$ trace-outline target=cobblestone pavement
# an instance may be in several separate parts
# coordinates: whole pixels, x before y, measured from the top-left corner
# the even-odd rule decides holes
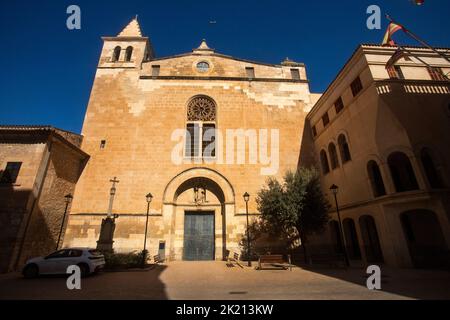
[[[278,299],[450,299],[450,271],[400,269],[382,268],[382,291],[371,291],[366,288],[366,274],[362,268],[342,269],[317,268],[311,269],[295,268],[291,271],[277,270],[268,270],[258,271],[250,268],[228,267],[225,262],[180,262],[167,263],[148,271],[106,272],[83,279],[81,290],[67,290],[65,277],[47,277],[29,280],[23,279],[19,273],[0,274],[0,299],[173,299],[237,299],[241,300]]]

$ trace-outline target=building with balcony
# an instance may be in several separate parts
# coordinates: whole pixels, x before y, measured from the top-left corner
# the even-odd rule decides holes
[[[314,241],[318,248],[327,248],[341,253],[345,244],[351,262],[378,263],[403,267],[432,267],[449,265],[450,226],[450,84],[448,77],[450,70],[450,62],[429,49],[420,47],[406,47],[407,55],[386,69],[386,64],[396,51],[397,47],[385,47],[374,45],[360,45],[307,116],[314,148],[303,150],[303,158],[320,166],[322,185],[333,207],[332,219],[326,233]],[[334,198],[329,189],[334,183],[339,189],[337,196],[344,237],[340,237],[339,226]],[[450,49],[436,49],[443,54],[450,58]],[[313,150],[312,155],[304,150]]]

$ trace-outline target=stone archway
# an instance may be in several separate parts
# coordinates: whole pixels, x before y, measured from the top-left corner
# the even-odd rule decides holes
[[[371,263],[374,262],[384,262],[381,246],[379,240],[378,232],[374,218],[370,215],[362,215],[359,219],[360,228],[367,262]]]
[[[163,197],[163,206],[164,216],[168,219],[167,224],[170,228],[169,254],[170,260],[219,260],[224,258],[228,247],[235,247],[235,244],[228,242],[227,221],[231,220],[235,213],[234,190],[228,180],[218,172],[208,168],[192,168],[182,172],[174,177],[166,186]]]
[[[405,237],[407,241],[410,254],[414,267],[421,268],[448,267],[449,263],[448,250],[442,230],[441,226],[435,213],[432,211],[424,209],[417,209],[408,211],[401,214],[400,217]]]
[[[347,218],[342,221],[343,227],[343,233],[344,233],[346,249],[350,260],[360,260],[361,258],[361,253],[357,234],[355,225],[354,220],[350,218]]]

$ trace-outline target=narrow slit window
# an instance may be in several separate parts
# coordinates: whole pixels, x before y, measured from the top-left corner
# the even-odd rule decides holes
[[[154,77],[158,77],[160,73],[160,66],[158,65],[153,65],[152,68],[152,76]]]
[[[329,119],[328,112],[326,112],[322,117],[323,127],[325,127],[329,124],[330,120]]]
[[[298,69],[292,69],[290,70],[291,72],[291,78],[294,80],[300,80],[300,73]]]
[[[100,145],[100,149],[104,149],[106,146],[106,140],[101,140]]]
[[[247,77],[251,79],[255,78],[255,71],[253,67],[246,67],[246,73]]]

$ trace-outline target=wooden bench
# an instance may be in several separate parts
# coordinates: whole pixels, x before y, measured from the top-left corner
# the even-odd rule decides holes
[[[261,255],[258,260],[258,265],[257,269],[262,271],[263,267],[263,264],[271,264],[272,266],[277,265],[286,270],[288,269],[292,271],[292,267],[290,255],[287,256],[287,260],[286,262],[282,255]]]
[[[230,257],[230,253],[228,250],[227,255],[227,264],[231,264],[232,266],[232,262],[236,263],[239,267],[244,268],[242,264],[240,263],[239,254],[234,252],[233,257]]]

